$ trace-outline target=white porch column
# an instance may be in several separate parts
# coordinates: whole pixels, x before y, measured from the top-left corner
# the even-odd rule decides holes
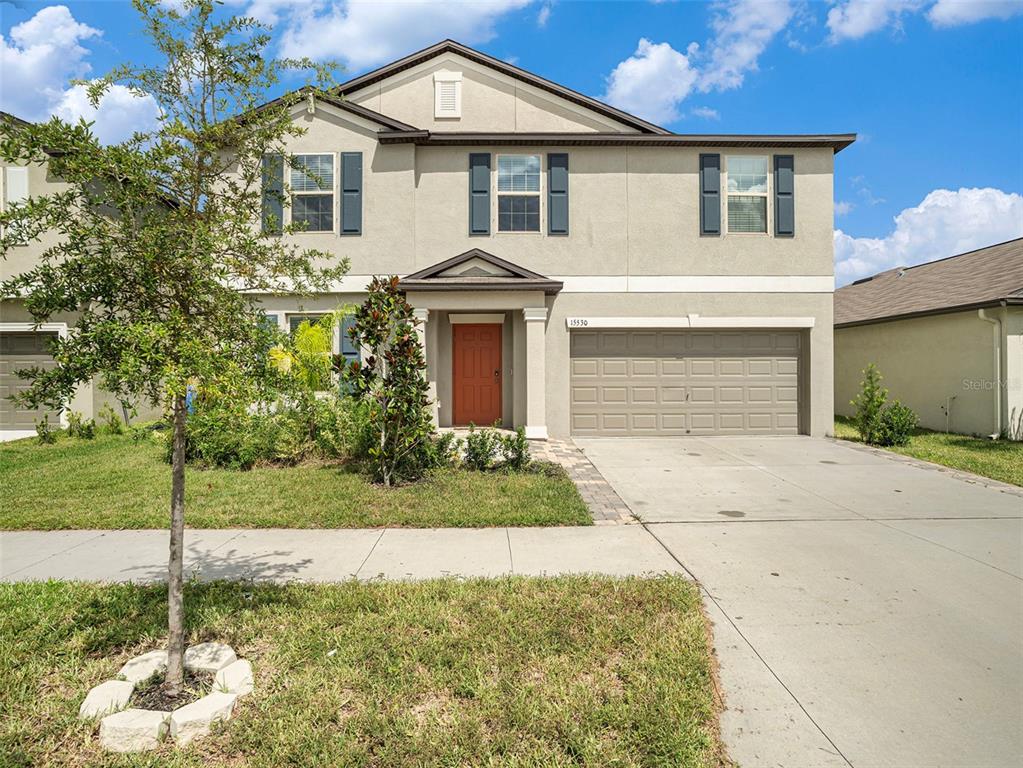
[[[436,384],[434,377],[430,376],[431,365],[428,355],[427,333],[426,326],[429,316],[429,308],[413,308],[413,314],[416,320],[416,330],[423,352],[424,360],[426,367],[423,374],[428,379],[428,396],[430,401],[431,423],[434,427],[438,427],[438,412],[437,407]]]
[[[523,309],[526,332],[526,413],[525,434],[528,439],[547,439],[545,394],[546,390],[545,366],[546,358],[545,337],[547,313],[546,307],[528,307]]]

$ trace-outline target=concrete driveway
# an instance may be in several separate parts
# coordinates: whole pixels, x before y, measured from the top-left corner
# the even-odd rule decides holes
[[[827,440],[778,438],[584,439],[576,441],[651,532],[706,588],[727,707],[721,723],[731,756],[745,766],[1020,766],[1023,758],[1023,494],[970,482],[948,473]]]

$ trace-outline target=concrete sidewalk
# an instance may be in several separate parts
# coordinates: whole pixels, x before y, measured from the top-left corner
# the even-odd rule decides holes
[[[204,580],[229,579],[326,582],[350,579],[420,579],[449,576],[553,575],[577,573],[598,573],[618,576],[683,572],[673,557],[640,526],[450,529],[291,530],[279,529],[185,530],[185,571]],[[0,581],[68,580],[148,582],[165,579],[168,550],[167,530],[112,531],[76,530],[44,532],[0,532]]]

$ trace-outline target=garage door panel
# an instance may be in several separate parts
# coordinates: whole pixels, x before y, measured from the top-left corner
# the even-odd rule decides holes
[[[575,434],[640,435],[669,434],[793,434],[798,431],[800,335],[796,332],[740,331],[588,331],[572,333],[572,429]]]
[[[7,398],[26,392],[32,381],[18,377],[17,371],[39,367],[47,371],[56,366],[48,351],[56,335],[50,333],[16,332],[0,334],[0,429],[31,429],[39,422],[46,420],[53,424],[59,423],[59,411],[42,408],[30,409]]]

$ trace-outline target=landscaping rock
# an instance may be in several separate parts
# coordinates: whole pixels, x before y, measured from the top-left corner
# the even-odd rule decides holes
[[[165,670],[167,665],[167,650],[155,650],[133,658],[124,664],[117,676],[134,683],[139,683],[147,680],[154,675]]]
[[[251,693],[254,687],[252,668],[248,660],[238,660],[218,671],[214,680],[214,689],[218,691],[235,694],[241,696]]]
[[[172,712],[170,719],[170,733],[179,747],[186,745],[196,738],[207,735],[210,731],[213,723],[230,719],[237,696],[232,693],[215,692]]]
[[[188,647],[184,655],[184,667],[189,670],[216,672],[234,662],[237,658],[233,649],[228,645],[220,643],[208,642]]]
[[[110,680],[93,687],[89,692],[80,707],[79,718],[84,719],[91,719],[101,717],[125,708],[135,686],[134,682],[115,680]]]
[[[160,711],[139,709],[130,709],[103,717],[100,726],[100,744],[106,750],[118,752],[134,752],[154,749],[158,747],[167,730],[169,713]]]

